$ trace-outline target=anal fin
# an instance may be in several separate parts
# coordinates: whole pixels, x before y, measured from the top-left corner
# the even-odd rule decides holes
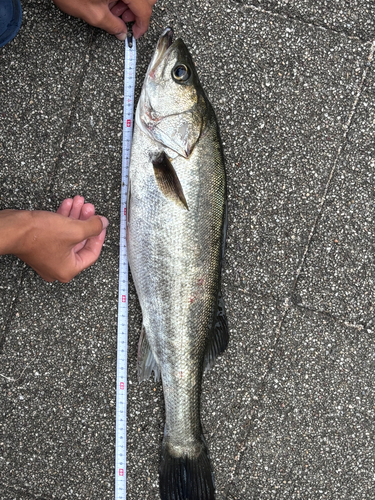
[[[154,370],[154,378],[157,382],[160,378],[160,370],[150,347],[149,343],[147,339],[145,327],[142,324],[142,329],[139,341],[138,348],[138,356],[137,365],[138,381],[141,382],[148,379]]]
[[[225,351],[227,347],[229,340],[229,333],[227,319],[225,311],[224,301],[221,292],[219,292],[218,299],[216,319],[215,323],[213,327],[213,332],[210,340],[207,346],[206,352],[203,365],[204,371],[212,367],[218,355]]]

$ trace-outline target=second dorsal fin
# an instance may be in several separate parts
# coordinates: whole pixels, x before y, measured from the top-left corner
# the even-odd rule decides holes
[[[218,355],[225,351],[227,347],[229,339],[229,335],[228,326],[224,303],[221,292],[219,292],[218,299],[216,317],[215,323],[213,326],[213,333],[208,344],[206,349],[206,353],[203,366],[204,370],[207,370],[213,366]]]

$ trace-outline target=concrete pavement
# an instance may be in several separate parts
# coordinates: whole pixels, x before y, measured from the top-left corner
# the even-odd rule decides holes
[[[207,1],[157,0],[149,32],[138,42],[137,97],[159,33],[169,24],[191,49],[201,80],[217,114],[225,150],[229,193],[229,226],[223,284],[231,335],[229,348],[204,379],[202,402],[203,423],[215,473],[218,500],[373,499],[375,488],[374,298],[375,202],[375,4],[371,1]],[[12,256],[0,257],[0,498],[4,500],[114,499],[114,443],[118,259],[123,75],[123,44],[109,35],[65,15],[47,0],[23,1],[23,24],[17,37],[0,51],[0,208],[56,210],[63,198],[81,194],[111,221],[100,260],[68,284],[45,283],[32,270]],[[163,430],[163,403],[161,386],[151,381],[138,385],[136,377],[136,353],[141,324],[140,310],[132,283],[130,289],[128,448],[128,500],[157,500],[159,451]]]

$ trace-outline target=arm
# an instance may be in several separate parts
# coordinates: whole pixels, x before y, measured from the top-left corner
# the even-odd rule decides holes
[[[27,224],[25,214],[28,213],[24,211],[8,210],[0,211],[0,255],[9,254],[14,253],[18,241],[21,240],[23,233]]]

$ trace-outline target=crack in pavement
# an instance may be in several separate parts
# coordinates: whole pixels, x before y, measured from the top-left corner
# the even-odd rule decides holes
[[[245,13],[250,10],[262,13],[263,14],[269,15],[286,20],[298,22],[304,25],[314,28],[320,29],[338,35],[344,36],[349,39],[359,41],[365,44],[370,44],[373,42],[371,40],[360,37],[360,36],[351,34],[349,30],[340,30],[332,28],[325,24],[320,24],[305,20],[302,16],[298,17],[297,16],[293,16],[285,12],[280,12],[269,9],[265,9],[257,6],[253,4],[249,5],[244,4],[238,9]]]
[[[275,331],[275,335],[273,344],[269,351],[269,356],[266,362],[263,374],[260,378],[259,388],[257,392],[256,400],[260,401],[265,391],[266,379],[270,372],[274,359],[275,352],[281,335],[281,331],[287,316],[294,306],[298,307],[291,298],[295,293],[299,278],[306,260],[307,255],[310,248],[312,239],[316,231],[326,200],[329,189],[334,175],[337,169],[339,159],[345,147],[348,133],[353,120],[367,75],[370,66],[374,58],[375,48],[375,39],[371,45],[366,64],[363,71],[361,80],[350,111],[348,119],[344,127],[344,133],[340,144],[337,151],[321,202],[318,208],[318,213],[312,225],[301,261],[297,269],[290,296],[284,299],[280,319]],[[231,491],[235,484],[235,478],[238,473],[239,467],[243,459],[245,450],[252,444],[248,442],[253,424],[253,420],[261,405],[258,404],[251,409],[244,429],[246,429],[245,435],[238,447],[239,447],[236,459],[236,464],[224,493],[224,499],[229,500],[233,498]],[[344,322],[346,325],[359,329],[359,325],[352,325]]]
[[[57,147],[57,151],[58,151],[55,162],[55,166],[50,175],[50,181],[47,189],[51,194],[51,202],[58,206],[58,202],[54,193],[53,189],[60,167],[63,163],[64,147],[71,132],[73,121],[74,112],[76,111],[79,97],[81,93],[82,85],[86,77],[88,68],[91,62],[91,55],[94,42],[99,35],[92,28],[91,33],[91,37],[89,41],[85,55],[83,57],[82,69],[74,90],[72,94],[72,103],[69,114],[64,127],[59,145]]]
[[[375,39],[372,43],[368,57],[368,60],[363,71],[361,80],[347,121],[344,127],[344,132],[342,140],[338,148],[328,180],[319,206],[318,207],[318,213],[314,221],[308,237],[304,252],[302,256],[300,264],[297,270],[293,286],[292,292],[294,292],[303,267],[305,263],[306,257],[310,247],[312,239],[314,235],[324,207],[331,182],[336,171],[339,159],[346,145],[346,141],[349,129],[352,123],[353,117],[356,111],[365,80],[367,76],[368,70],[374,58],[375,46]]]
[[[346,326],[346,327],[355,329],[361,331],[367,329],[372,323],[352,323],[345,318],[336,316],[331,313],[317,309],[310,305],[302,303],[300,303],[295,306],[297,309],[301,309],[319,315],[323,316]]]

